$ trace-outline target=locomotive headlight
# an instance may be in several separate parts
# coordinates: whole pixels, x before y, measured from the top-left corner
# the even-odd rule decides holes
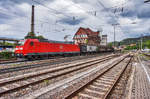
[[[18,48],[15,48],[15,50],[18,50]]]

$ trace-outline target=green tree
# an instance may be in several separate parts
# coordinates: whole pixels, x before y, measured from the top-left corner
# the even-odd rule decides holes
[[[31,32],[29,32],[25,37],[25,39],[45,39],[42,35],[36,36],[35,33]]]
[[[0,41],[0,45],[10,46],[14,46],[14,43],[4,42],[5,43],[1,42]]]
[[[111,42],[107,45],[111,47],[113,46],[113,43]]]
[[[139,48],[135,45],[136,46],[128,46],[124,49],[127,50],[131,50]]]
[[[147,40],[146,43],[146,48],[147,46],[150,50],[150,40]]]
[[[35,38],[39,39],[46,39],[41,35],[40,35]]]
[[[30,31],[27,35],[26,37],[25,35],[25,39],[26,39],[33,38],[31,39],[35,38],[36,38],[36,37],[35,33],[31,32]]]
[[[128,46],[124,49],[126,50],[130,50],[130,46]]]

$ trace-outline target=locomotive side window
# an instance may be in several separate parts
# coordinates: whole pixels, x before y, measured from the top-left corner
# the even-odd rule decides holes
[[[33,40],[32,42],[31,40],[30,45],[33,46],[34,44]]]

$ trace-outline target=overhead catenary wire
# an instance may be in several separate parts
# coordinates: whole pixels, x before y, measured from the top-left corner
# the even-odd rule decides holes
[[[71,18],[73,17],[71,16],[70,16],[61,12],[49,7],[48,7],[44,4],[34,0],[31,0],[34,2],[48,9],[56,12],[55,14],[53,13],[56,17],[61,17],[56,15],[57,14],[61,14],[66,17]],[[50,13],[52,13],[51,11]],[[88,25],[87,23],[86,25]],[[90,25],[90,27],[91,27],[91,26]]]
[[[114,16],[113,17],[112,13],[109,12],[109,11],[100,0],[97,0],[100,5],[105,9],[105,12],[106,10],[108,14],[113,18],[115,18],[113,19],[117,22],[112,24],[119,24],[118,26],[119,26],[121,30],[123,33],[122,29],[123,30],[121,26],[118,22],[117,18],[114,12]],[[115,36],[114,39],[115,41]]]
[[[46,6],[46,8],[47,8],[52,11],[56,13],[53,14],[56,15],[58,17],[60,17],[55,14],[59,14],[59,13],[65,16],[68,17],[73,18],[71,16],[65,15],[64,15],[65,14],[61,12],[54,9],[50,9],[52,8]],[[89,26],[89,24],[83,23],[84,24],[92,28],[93,28],[93,26]],[[44,23],[49,23],[45,21],[44,21],[43,22]],[[59,25],[63,27],[63,26],[59,24]],[[33,0],[31,1],[35,1],[36,0]],[[42,21],[40,21],[41,23],[42,23]],[[42,4],[41,2],[40,5]],[[36,1],[36,2],[37,2],[38,1]],[[28,18],[29,18],[29,17],[28,16]],[[74,19],[75,21],[75,18]],[[38,19],[38,21],[39,21],[39,20]],[[95,28],[95,27],[94,26],[94,28]]]
[[[88,13],[93,12],[93,13],[92,17],[94,14],[94,17],[100,20],[101,20],[97,15],[98,9],[97,11],[95,10],[91,11],[87,11],[83,8],[80,6],[73,3],[72,2],[72,6],[74,6],[84,11],[86,14],[90,15],[92,15]],[[103,24],[103,23],[99,25],[100,26],[104,25]],[[65,1],[67,0],[63,0]]]
[[[63,14],[63,15],[68,17],[69,16],[61,12],[58,12],[58,11],[46,6],[46,8],[50,9],[51,10],[56,11],[56,13],[60,13]],[[41,3],[34,0],[31,1],[33,1],[45,7],[45,5]],[[73,20],[75,20],[75,17],[73,17]],[[80,7],[80,9],[84,9],[82,8]],[[87,24],[83,23],[86,25],[87,25]],[[74,4],[73,3],[73,5],[74,5]],[[76,6],[77,8],[77,5]],[[95,15],[96,17],[96,14]],[[58,16],[57,15],[57,17],[58,17]],[[92,28],[93,28],[94,27],[92,27]],[[88,25],[88,26],[89,26],[89,25]],[[90,26],[90,27],[91,27],[91,26]]]
[[[103,7],[105,7],[105,9],[110,9],[114,8],[116,11],[117,13],[118,8],[122,13],[124,9],[124,4],[125,6],[126,2],[124,3],[117,4],[117,6],[115,6],[107,8],[106,8],[103,4]],[[96,15],[99,10],[95,11],[93,11],[96,18]],[[79,6],[74,4],[74,6],[78,7],[79,8],[85,10]],[[115,15],[117,14],[114,13],[115,17],[117,17],[117,18],[119,17]],[[88,12],[86,10],[85,12],[88,14]],[[108,24],[107,23],[107,25],[108,25]],[[104,25],[103,24],[103,26],[104,26]]]
[[[56,14],[61,14],[67,17],[69,17],[71,16],[66,15],[66,14],[56,10],[52,8],[48,7],[42,3],[38,2],[39,1],[31,0],[34,2],[38,4],[43,6],[44,7],[48,9],[56,12],[55,15],[53,12],[53,14],[57,17],[58,17]],[[82,23],[84,24],[90,27],[95,29],[95,27],[91,26],[89,26],[90,25],[83,22]],[[73,16],[73,20],[75,20],[75,17]],[[82,8],[80,7],[80,9],[84,9]],[[103,24],[99,25],[99,26],[103,26],[101,25]],[[76,5],[75,5],[76,7],[78,6]],[[73,3],[73,5],[74,5],[74,4]],[[52,12],[51,11],[51,13],[52,13]],[[87,12],[87,14],[88,14],[88,13]],[[96,17],[96,14],[95,15]],[[71,18],[72,18],[72,17],[71,17]]]
[[[56,12],[57,13],[61,13],[61,12],[51,8],[45,6],[41,3],[38,2],[34,0],[31,1],[33,1],[41,5],[41,4],[45,7]],[[35,21],[38,21],[42,22],[43,21],[38,20]],[[47,23],[46,21],[44,22],[44,20],[43,23]],[[28,16],[25,17],[30,18]],[[75,16],[73,19],[75,20]],[[95,15],[96,17],[96,12]],[[64,14],[63,12],[62,14]],[[54,15],[56,15],[55,13]],[[76,5],[76,7],[77,7],[77,6]],[[81,8],[81,7],[80,6],[80,8]],[[83,8],[82,7],[82,9],[83,9]],[[65,14],[65,16],[66,16],[66,15]],[[86,25],[87,25],[87,24],[86,23]]]
[[[8,16],[11,16],[16,18],[17,17],[21,17],[19,15],[14,12],[9,13],[5,13],[7,12],[2,9],[0,9],[1,11],[1,13],[3,13]],[[49,22],[45,21],[35,19],[35,21],[43,23],[47,23]],[[9,25],[17,25],[17,23],[7,23],[8,26]],[[29,16],[25,16],[22,18],[29,19],[31,18]],[[17,3],[18,3],[18,1],[14,1]],[[64,26],[59,25],[62,27]],[[2,23],[5,24],[6,24],[6,23]],[[35,25],[37,25],[36,23]]]
[[[31,0],[36,3],[37,3],[37,4],[42,6],[48,9],[49,13],[51,13],[50,16],[52,14],[56,16],[58,18],[60,18],[60,16],[55,15],[57,14],[61,14],[66,17],[71,18],[73,17],[66,15],[65,14],[61,12],[59,13],[60,12],[52,8],[48,7],[44,4],[36,1],[35,0]],[[90,25],[83,22],[81,23],[89,27],[93,28],[95,27],[90,26]],[[54,13],[50,12],[52,11],[56,12]]]
[[[4,12],[4,10],[2,9],[0,9],[2,11],[0,12],[8,16],[11,16],[15,18],[17,17],[18,19],[20,16],[14,12],[8,13]],[[27,16],[21,17],[21,19],[25,19],[29,20],[30,18],[30,17],[26,15]],[[46,23],[48,21],[39,20],[35,19],[35,21]],[[10,22],[8,23],[7,24],[8,25],[17,25],[19,24],[12,22],[11,24]],[[2,23],[5,24],[7,23]],[[37,25],[36,23],[35,25]]]
[[[96,16],[95,11],[96,13],[100,11],[99,10],[87,11],[83,8],[80,6],[73,3],[72,5],[71,3],[71,5],[83,10],[88,14],[91,15],[88,13],[93,12],[94,12],[94,16]],[[120,6],[118,3],[117,6],[115,6],[107,8],[108,9],[117,8],[121,8],[122,10],[124,4],[125,6],[126,2],[124,3],[120,3]],[[65,1],[67,0],[63,0]],[[98,18],[99,18],[99,17],[98,16]]]
[[[61,12],[49,7],[48,7],[44,4],[34,0],[31,0],[34,2],[50,10],[57,12],[57,13],[54,14],[61,14],[65,16],[66,17],[73,18],[73,17]],[[96,28],[84,22],[81,23],[91,28],[95,29]],[[57,17],[60,17],[56,15],[54,15]],[[52,12],[51,11],[51,13],[52,13]]]

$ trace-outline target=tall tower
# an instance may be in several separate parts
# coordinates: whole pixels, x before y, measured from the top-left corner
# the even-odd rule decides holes
[[[31,22],[31,32],[34,33],[34,5],[32,5],[32,9]]]

